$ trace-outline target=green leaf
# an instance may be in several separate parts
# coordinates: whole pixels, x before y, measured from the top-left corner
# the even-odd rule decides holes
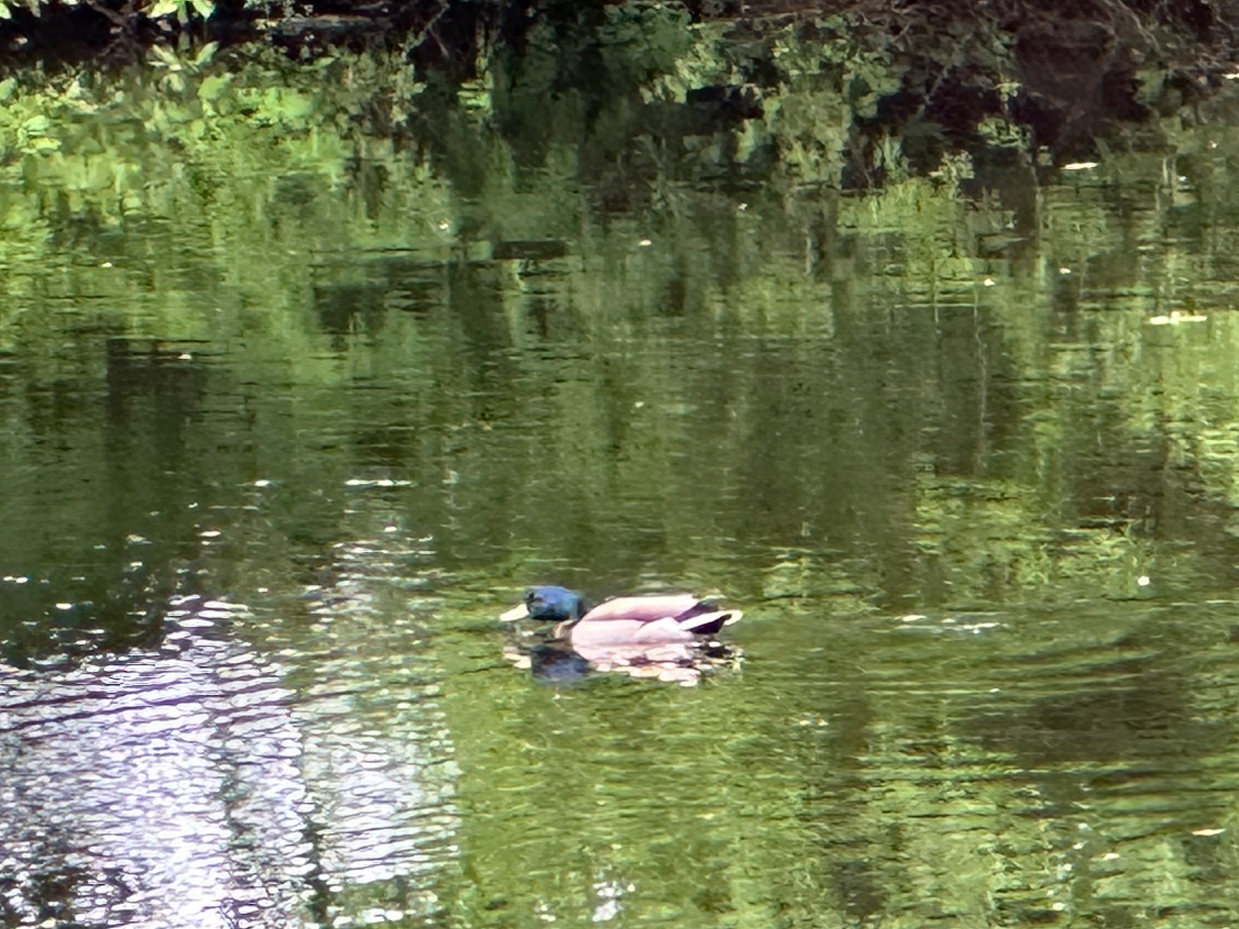
[[[202,79],[198,91],[198,97],[205,102],[215,102],[231,86],[233,78],[229,75],[211,75]]]
[[[194,59],[194,66],[202,66],[209,63],[212,59],[219,46],[219,42],[210,42],[200,49]]]
[[[184,6],[184,0],[156,0],[147,11],[147,15],[151,18],[158,18],[176,14]]]
[[[150,48],[160,61],[156,63],[169,67],[178,69],[181,67],[181,63],[175,53],[159,45],[155,45]]]

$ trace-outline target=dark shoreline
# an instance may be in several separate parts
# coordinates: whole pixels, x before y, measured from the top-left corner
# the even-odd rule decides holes
[[[999,163],[1022,149],[1021,159],[1056,165],[1095,158],[1107,148],[1154,150],[1164,143],[1156,121],[1177,116],[1186,124],[1200,121],[1200,107],[1216,96],[1239,53],[1239,0],[1195,0],[1172,4],[1127,0],[1031,2],[1027,0],[904,2],[881,0],[849,3],[796,0],[689,0],[680,4],[610,3],[599,0],[418,0],[414,2],[314,2],[292,5],[222,0],[204,20],[188,0],[179,14],[150,19],[135,0],[93,0],[73,6],[52,0],[33,12],[25,5],[7,7],[11,17],[0,21],[0,70],[8,75],[124,69],[143,59],[152,45],[188,50],[212,41],[219,44],[222,67],[256,49],[276,49],[298,63],[341,53],[381,52],[408,63],[418,80],[429,81],[449,108],[462,85],[486,72],[496,76],[496,93],[519,93],[530,48],[556,59],[548,95],[569,91],[595,101],[585,108],[596,115],[616,89],[601,78],[603,54],[651,58],[640,35],[626,47],[607,38],[617,19],[638,21],[652,10],[678,10],[685,23],[721,28],[734,81],[687,88],[682,101],[647,110],[655,132],[663,122],[681,136],[726,131],[761,114],[765,100],[778,97],[785,75],[778,59],[780,44],[819,50],[817,68],[845,94],[874,95],[847,67],[856,56],[885,61],[885,71],[867,80],[881,89],[876,106],[858,107],[849,130],[850,167],[842,184],[858,189],[882,186],[885,168],[876,150],[887,137],[900,139],[902,160],[913,174],[931,173],[951,152]],[[1024,136],[1015,145],[995,146],[987,128],[998,120]]]

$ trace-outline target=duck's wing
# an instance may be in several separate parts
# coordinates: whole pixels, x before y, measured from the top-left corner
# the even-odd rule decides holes
[[[667,616],[653,620],[646,620],[627,618],[591,618],[592,614],[571,628],[569,635],[572,646],[578,650],[602,647],[640,645],[655,645],[673,643],[692,642],[695,638],[695,631],[683,627],[675,618]]]
[[[719,610],[715,604],[688,594],[674,594],[616,598],[603,603],[588,612],[579,625],[585,626],[595,623],[611,623],[622,620],[638,624],[659,624],[671,619],[680,630],[699,635],[714,635],[724,627],[738,621],[743,616],[739,610]],[[651,636],[659,636],[658,632],[652,629]],[[664,636],[662,640],[678,640]]]
[[[698,635],[712,635],[718,632],[725,626],[739,621],[742,617],[742,612],[737,610],[719,610],[711,608],[708,612],[695,613],[677,620],[678,624],[681,629],[689,630]]]
[[[582,623],[604,620],[633,620],[639,622],[653,622],[667,618],[679,620],[686,619],[692,615],[715,611],[715,607],[690,594],[659,595],[622,597],[603,602],[588,612],[583,619]]]

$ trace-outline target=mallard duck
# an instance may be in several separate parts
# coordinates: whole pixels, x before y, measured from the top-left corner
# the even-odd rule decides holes
[[[736,610],[721,610],[713,603],[688,594],[668,594],[622,597],[608,600],[589,610],[581,594],[562,587],[540,586],[528,590],[522,604],[500,615],[502,621],[515,621],[527,618],[558,623],[556,637],[566,635],[573,647],[583,654],[594,648],[631,645],[667,645],[687,643],[718,633],[723,627],[739,620],[743,614]]]

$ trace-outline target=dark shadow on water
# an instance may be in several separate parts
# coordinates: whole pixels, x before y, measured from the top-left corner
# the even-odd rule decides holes
[[[589,675],[591,668],[587,660],[566,645],[544,644],[535,645],[530,651],[530,669],[535,679],[550,684],[567,684],[582,681]]]
[[[1065,764],[1127,760],[1157,760],[1159,764],[1178,758],[1188,765],[1193,755],[1209,751],[1227,736],[1218,726],[1205,721],[1192,712],[1188,680],[1166,669],[1152,666],[1133,670],[1133,664],[1148,664],[1123,659],[1095,672],[1098,679],[1066,692],[1052,694],[1019,705],[1011,713],[975,718],[969,728],[990,751],[1015,754],[1025,767],[1036,769]]]

